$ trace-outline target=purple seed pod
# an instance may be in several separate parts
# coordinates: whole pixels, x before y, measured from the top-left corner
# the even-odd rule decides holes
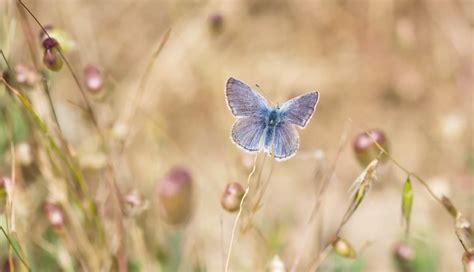
[[[221,206],[226,210],[230,212],[234,212],[239,210],[241,201],[244,194],[244,190],[240,184],[236,182],[232,182],[232,183],[227,184],[221,198]]]
[[[49,37],[42,41],[42,45],[45,50],[49,50],[54,48],[58,46],[59,46],[59,44],[56,39]]]
[[[44,51],[43,60],[44,65],[49,69],[53,71],[58,71],[62,68],[63,64],[63,60],[58,51],[58,49],[53,47],[52,49],[47,49]]]
[[[394,246],[393,251],[393,256],[395,263],[400,270],[401,271],[411,271],[416,255],[415,250],[409,245],[403,242],[399,242]]]
[[[85,67],[84,72],[84,82],[87,89],[90,93],[95,94],[99,94],[103,87],[104,82],[102,73],[97,66],[90,64]]]
[[[380,161],[384,163],[387,159],[387,155],[381,155],[381,151],[374,142],[374,140],[382,147],[388,152],[389,146],[387,138],[385,134],[382,130],[378,129],[371,129],[366,132],[362,132],[356,136],[353,142],[353,149],[357,159],[361,166],[366,167],[371,161],[380,156]]]
[[[190,172],[184,167],[173,167],[169,172],[159,183],[157,189],[158,199],[159,197],[163,218],[169,223],[173,225],[180,225],[188,222],[193,210],[193,181]]]
[[[52,227],[57,231],[62,231],[64,227],[65,223],[65,215],[63,210],[59,204],[48,201],[46,201],[43,205],[43,211]]]
[[[224,18],[222,14],[218,13],[214,13],[209,16],[208,21],[210,31],[214,33],[215,34],[222,32],[224,24]]]

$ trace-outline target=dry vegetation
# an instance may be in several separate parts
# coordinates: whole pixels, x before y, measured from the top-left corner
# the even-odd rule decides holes
[[[280,0],[200,1],[56,1],[0,0],[0,159],[2,226],[0,257],[2,271],[63,271],[224,271],[236,213],[225,211],[220,200],[228,183],[237,182],[224,197],[223,206],[236,212],[249,179],[251,185],[238,222],[229,261],[229,271],[460,271],[474,261],[471,223],[474,219],[473,87],[474,83],[474,0],[426,0],[284,1]],[[322,93],[317,111],[306,130],[300,130],[301,147],[297,155],[287,162],[277,162],[262,153],[255,159],[234,146],[228,137],[234,119],[227,109],[224,96],[225,81],[232,76],[252,85],[258,84],[264,96],[275,104],[315,89]],[[356,137],[368,139],[370,147],[357,157],[353,145]],[[386,133],[384,140],[363,132],[375,127]],[[348,190],[359,175],[353,196]],[[60,43],[41,43],[50,36]]]

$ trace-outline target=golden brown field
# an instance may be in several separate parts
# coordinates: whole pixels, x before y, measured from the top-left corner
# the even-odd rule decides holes
[[[428,272],[474,271],[474,241],[471,223],[474,219],[474,97],[474,0],[333,0],[218,0],[106,1],[0,0],[0,208],[0,270],[7,271],[377,271]],[[275,105],[314,90],[321,92],[318,107],[306,130],[298,130],[301,144],[295,157],[280,163],[262,151],[256,157],[239,149],[229,138],[234,118],[226,105],[225,84],[230,76],[244,81]],[[354,195],[349,188],[359,176]],[[248,193],[241,202],[249,181]]]

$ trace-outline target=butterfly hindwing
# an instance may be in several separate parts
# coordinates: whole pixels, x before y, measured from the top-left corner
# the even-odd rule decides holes
[[[251,152],[255,152],[261,150],[262,141],[262,137],[264,133],[266,126],[265,119],[260,117],[252,117],[248,117],[238,118],[232,127],[232,131],[231,135],[233,142],[245,150]]]
[[[294,125],[288,122],[281,122],[276,125],[274,129],[273,146],[273,152],[275,159],[280,161],[288,159],[295,155],[298,149],[299,145],[299,136]]]
[[[313,92],[308,94],[302,95],[292,99],[283,104],[280,109],[281,111],[282,121],[287,121],[291,123],[299,126],[303,128],[305,127],[312,116],[316,108],[319,98],[319,92]]]
[[[268,111],[268,106],[265,98],[255,91],[250,88],[249,86],[242,82],[233,78],[229,78],[226,84],[226,95],[227,103],[233,115],[237,117],[260,116],[265,115]]]

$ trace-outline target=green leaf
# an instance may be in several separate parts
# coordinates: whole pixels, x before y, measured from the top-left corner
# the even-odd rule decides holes
[[[407,177],[403,187],[402,198],[402,216],[405,226],[406,231],[407,235],[409,233],[409,229],[411,214],[413,202],[413,197],[412,186],[411,182],[410,177]]]

